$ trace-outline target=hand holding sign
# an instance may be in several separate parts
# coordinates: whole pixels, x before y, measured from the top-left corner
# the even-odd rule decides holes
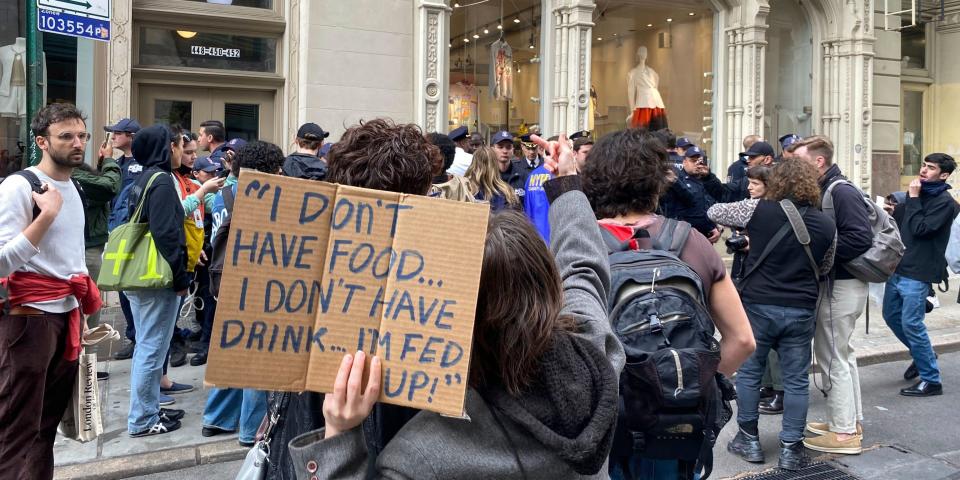
[[[354,357],[348,354],[344,355],[339,368],[332,393],[325,396],[323,406],[323,412],[325,420],[325,438],[330,438],[360,425],[370,413],[380,394],[381,365],[378,357],[373,357],[370,366],[370,372],[366,388],[362,387],[363,374],[366,356],[363,351],[358,351]]]

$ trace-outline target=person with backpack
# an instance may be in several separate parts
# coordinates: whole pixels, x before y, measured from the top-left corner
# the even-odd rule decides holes
[[[208,437],[227,433],[238,432],[238,441],[241,446],[251,447],[255,444],[257,430],[267,410],[267,392],[255,389],[211,388],[208,393],[207,399],[204,409],[201,436]],[[237,192],[236,182],[231,185],[222,187],[214,203],[215,215],[219,214],[221,220],[216,227],[210,270],[211,274],[211,291],[215,296],[219,295],[220,280],[226,255],[229,230],[229,219]],[[270,143],[259,141],[251,141],[240,147],[232,165],[238,175],[242,167],[272,174],[279,174],[284,160],[283,153],[279,147]],[[224,209],[218,212],[218,208]]]
[[[582,172],[583,188],[604,234],[619,251],[609,256],[615,281],[607,301],[614,332],[624,344],[629,364],[649,363],[655,358],[666,358],[672,365],[681,352],[699,352],[713,363],[704,366],[703,375],[688,374],[687,378],[710,378],[701,386],[697,380],[677,381],[684,369],[674,370],[668,378],[659,378],[654,369],[632,370],[633,374],[624,373],[620,378],[622,407],[617,435],[610,461],[610,474],[613,479],[634,478],[641,472],[654,472],[644,478],[676,478],[682,465],[691,479],[694,462],[699,461],[708,473],[715,436],[726,420],[719,413],[723,409],[720,388],[730,385],[725,379],[714,380],[714,371],[730,377],[755,348],[753,337],[735,287],[727,274],[722,260],[707,238],[687,224],[655,214],[660,193],[668,188],[667,169],[672,168],[665,145],[653,134],[635,128],[610,134],[597,141]],[[654,402],[669,400],[659,397],[660,388],[651,386],[661,381],[672,386],[670,396],[679,388],[688,390],[679,408],[690,418],[697,418],[700,424],[690,435],[675,443],[662,441],[655,428],[656,419],[665,413],[654,408]],[[638,285],[650,288],[639,292],[654,295],[646,305],[676,307],[673,312],[650,310],[630,300],[646,301],[646,296],[631,297],[628,293]],[[626,263],[635,256],[638,261],[658,262],[658,268],[647,268],[613,265],[620,258]],[[673,331],[684,336],[670,339],[677,349],[667,348],[667,338]],[[677,417],[663,416],[665,426],[678,425]],[[711,340],[714,327],[722,333],[718,346]],[[622,282],[622,288],[616,288],[616,278],[647,278]],[[657,291],[671,298],[666,304],[656,299]],[[666,239],[666,244],[654,245],[653,239]],[[732,387],[727,391],[726,400],[732,399]],[[685,353],[682,367],[689,367]],[[638,249],[660,247],[654,251]],[[659,320],[651,324],[651,315]]]
[[[793,143],[800,146],[792,149],[792,155],[814,166],[818,170],[823,211],[834,219],[837,231],[837,243],[834,266],[824,292],[827,296],[818,311],[814,343],[814,351],[817,364],[824,375],[824,383],[829,385],[826,398],[826,422],[807,423],[807,430],[818,435],[804,440],[806,448],[829,453],[861,454],[863,416],[857,360],[853,346],[853,335],[857,320],[866,308],[868,284],[845,268],[844,264],[864,254],[873,244],[873,231],[869,217],[870,203],[859,189],[844,177],[838,165],[833,162],[834,147],[827,137],[817,135]]]
[[[132,145],[134,137],[141,128],[140,124],[133,118],[122,118],[116,124],[102,127],[105,131],[110,133],[109,145],[105,145],[100,149],[99,156],[104,159],[104,165],[109,160],[115,161],[120,170],[121,183],[117,194],[112,200],[112,209],[108,212],[107,225],[108,232],[128,219],[130,213],[126,207],[130,189],[139,176],[143,171],[143,167],[134,157],[132,153]],[[135,344],[136,333],[128,298],[123,292],[119,292],[119,299],[126,326],[124,333],[129,342],[114,354],[113,358],[117,360],[124,360],[132,357]],[[119,150],[121,155],[115,158],[113,154],[115,150]]]
[[[788,470],[799,470],[805,460],[803,442],[809,398],[809,368],[811,361],[811,343],[814,335],[821,280],[832,269],[836,240],[836,229],[832,220],[819,210],[820,190],[817,184],[818,173],[813,166],[801,160],[793,159],[781,162],[774,167],[768,184],[766,198],[714,205],[707,214],[722,224],[750,231],[750,250],[745,264],[746,272],[740,282],[740,293],[757,345],[756,351],[738,370],[736,379],[739,431],[726,449],[749,462],[764,463],[764,455],[758,432],[760,389],[769,351],[773,349],[778,352],[784,385],[784,409],[779,437],[779,467]]]
[[[131,365],[131,381],[130,408],[127,421],[127,431],[132,438],[167,433],[178,429],[185,411],[159,408],[161,380],[182,297],[186,294],[192,280],[187,270],[186,240],[183,228],[184,215],[172,171],[180,164],[179,149],[182,139],[172,137],[167,126],[155,125],[141,130],[133,141],[133,153],[145,170],[135,182],[128,200],[131,212],[142,206],[137,222],[147,223],[150,234],[159,254],[171,268],[173,281],[171,288],[137,290],[125,292],[129,300],[136,329],[136,346]]]
[[[326,395],[323,408],[326,428],[301,435],[289,443],[298,479],[325,478],[524,478],[593,479],[606,478],[606,466],[617,419],[617,378],[624,365],[623,350],[610,328],[605,308],[609,276],[604,244],[586,197],[580,190],[572,147],[564,144],[547,161],[559,158],[555,178],[545,185],[552,202],[550,223],[553,255],[522,213],[510,210],[490,216],[480,280],[469,382],[464,409],[469,421],[420,410],[387,444],[375,460],[364,444],[365,432],[361,425],[372,411],[380,392],[380,360],[372,358],[367,387],[361,391],[359,379],[364,372],[365,354],[345,355],[333,393]],[[338,168],[336,146],[331,157],[331,177]],[[513,295],[502,295],[505,283],[513,286]],[[429,185],[428,176],[420,187],[425,192]]]
[[[42,157],[38,165],[10,175],[0,185],[0,292],[0,393],[0,474],[5,478],[52,479],[54,474],[53,450],[59,424],[66,410],[77,379],[83,315],[91,315],[101,307],[100,294],[85,265],[83,194],[71,177],[73,170],[83,164],[85,148],[90,139],[82,113],[73,104],[53,103],[39,110],[31,121],[30,128]]]
[[[906,198],[890,209],[898,225],[905,250],[903,258],[886,284],[883,299],[883,315],[886,323],[901,342],[909,348],[913,362],[903,374],[905,380],[919,379],[914,385],[900,390],[901,396],[924,397],[943,394],[940,371],[924,322],[926,298],[931,284],[941,283],[947,279],[945,251],[949,240],[951,225],[960,208],[948,190],[952,187],[946,181],[957,167],[954,158],[944,153],[933,153],[925,157],[918,177],[910,182]]]
[[[305,123],[298,129],[295,140],[296,150],[285,158],[282,168],[283,172],[289,176],[321,181],[325,179],[327,172],[327,163],[318,154],[325,138],[329,137],[329,132],[325,132],[322,128],[315,123]]]

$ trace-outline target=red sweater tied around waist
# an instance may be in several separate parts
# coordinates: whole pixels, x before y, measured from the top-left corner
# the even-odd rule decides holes
[[[25,304],[57,300],[73,295],[77,298],[80,306],[70,311],[64,358],[69,361],[77,360],[81,350],[81,314],[90,315],[98,311],[102,305],[100,292],[95,283],[88,275],[74,275],[69,280],[65,280],[31,272],[18,271],[5,278],[0,278],[0,284],[7,288],[9,295],[8,302],[10,307],[20,306]]]

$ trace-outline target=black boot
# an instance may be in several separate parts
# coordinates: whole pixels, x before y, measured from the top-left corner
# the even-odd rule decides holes
[[[774,415],[782,414],[784,409],[784,391],[775,390],[774,395],[766,399],[761,400],[758,405],[758,409],[761,414]]]
[[[778,465],[781,469],[792,471],[800,470],[807,462],[807,457],[804,450],[803,441],[799,440],[788,444],[780,440],[780,453]]]
[[[760,398],[763,399],[772,397],[775,393],[775,391],[772,387],[768,387],[764,386],[766,387],[761,387],[760,392]]]
[[[185,365],[187,362],[187,352],[185,343],[183,339],[175,337],[172,341],[170,347],[170,367],[179,367]]]
[[[763,451],[759,441],[759,436],[749,434],[740,429],[735,437],[727,446],[727,450],[749,462],[754,463],[762,463],[765,461]]]

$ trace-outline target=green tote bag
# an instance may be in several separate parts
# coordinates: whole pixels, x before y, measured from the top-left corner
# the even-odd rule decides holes
[[[97,281],[100,290],[111,291],[127,291],[171,288],[173,284],[173,275],[170,266],[158,251],[149,229],[148,223],[141,223],[141,213],[146,196],[155,179],[164,174],[163,172],[155,172],[150,178],[139,200],[135,211],[128,222],[117,227],[110,233],[104,251],[101,269]]]

